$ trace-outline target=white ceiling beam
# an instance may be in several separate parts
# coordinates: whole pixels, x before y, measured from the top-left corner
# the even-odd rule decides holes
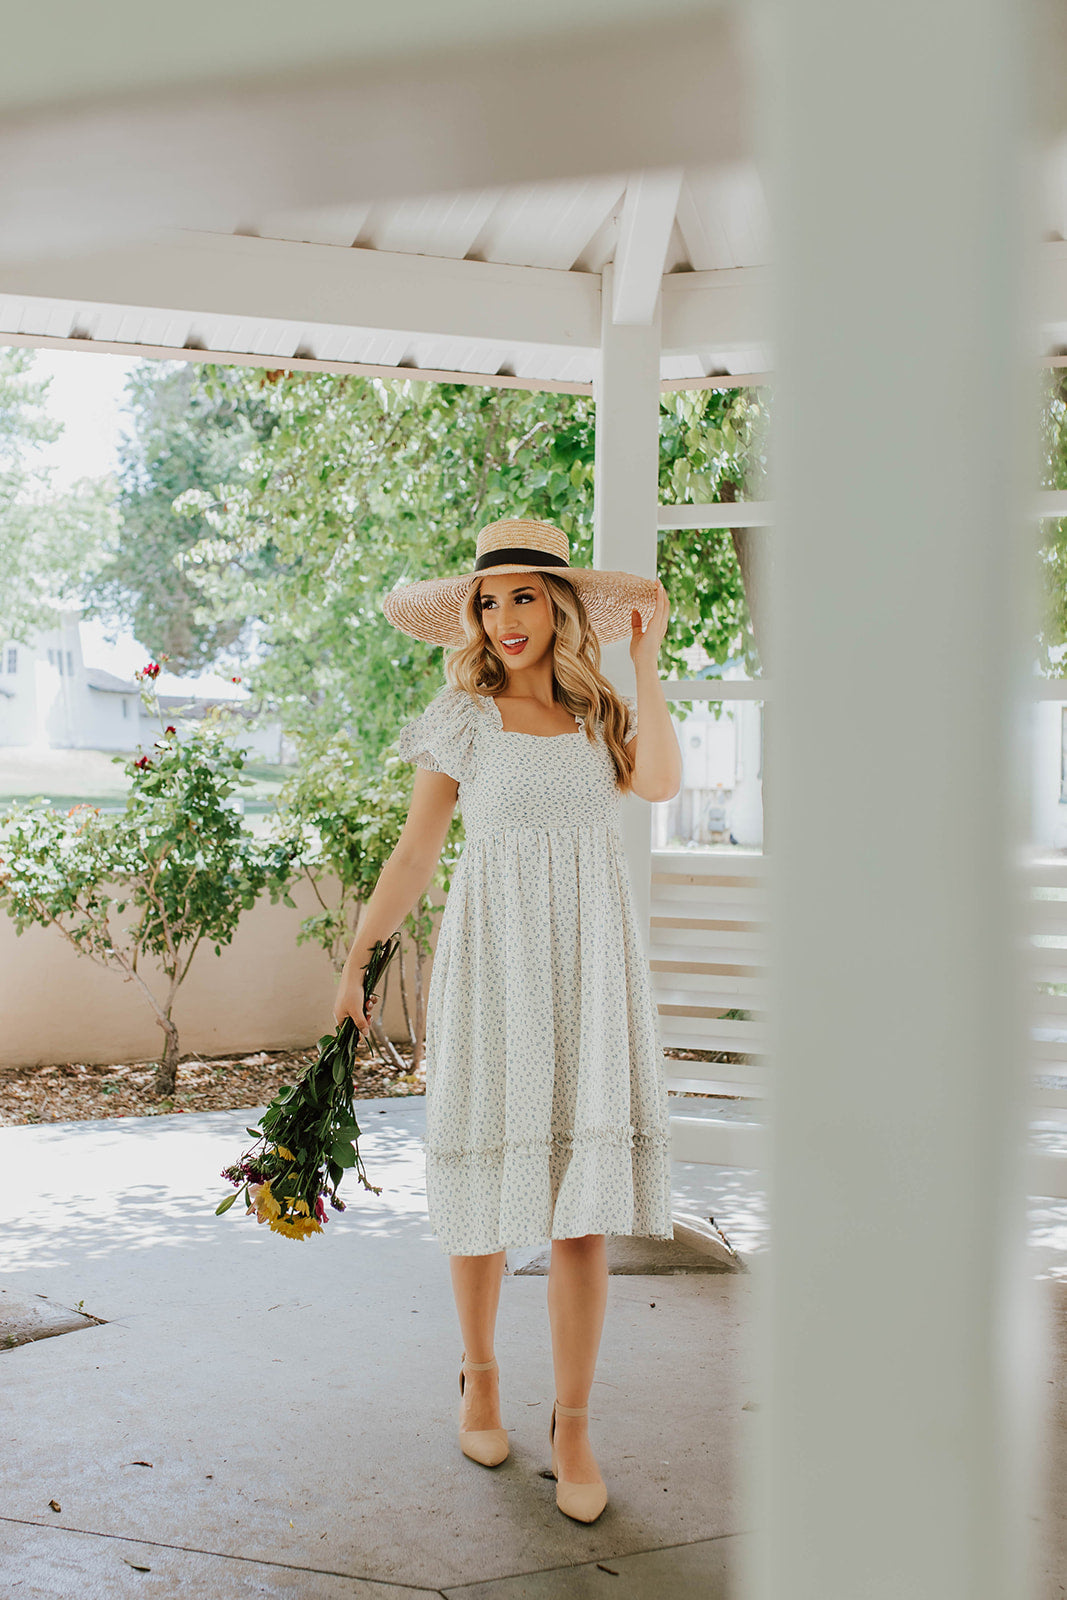
[[[719,353],[765,344],[769,334],[768,284],[766,268],[748,267],[666,275],[662,281],[663,352],[669,354],[708,350]]]
[[[572,348],[597,348],[600,337],[600,279],[596,275],[175,229],[148,242],[76,257],[0,264],[0,293],[72,302],[163,309],[178,312],[399,331],[407,333]]]
[[[94,306],[150,308],[195,315],[218,315],[482,340],[580,350],[600,347],[600,278],[597,274],[515,266],[175,229],[140,244],[72,256],[0,264],[0,294]],[[661,281],[664,355],[745,350],[767,343],[769,318],[767,268],[752,267],[666,275]],[[1041,246],[1038,265],[1038,319],[1045,327],[1067,327],[1067,242],[1049,242]],[[715,378],[671,380],[669,387],[724,386]]]
[[[612,322],[617,325],[649,326],[652,322],[660,289],[669,240],[677,209],[683,174],[680,168],[665,171],[637,173],[629,180],[624,197],[614,263],[612,305]]]
[[[678,354],[702,350],[724,352],[769,342],[769,273],[765,266],[667,274],[663,280],[663,353]],[[1067,327],[1067,241],[1051,241],[1041,244],[1037,260],[1037,320],[1042,327]]]

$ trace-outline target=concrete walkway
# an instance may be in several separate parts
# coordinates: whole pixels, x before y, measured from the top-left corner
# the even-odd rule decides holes
[[[613,1276],[591,1411],[591,1435],[611,1497],[599,1522],[583,1528],[556,1510],[546,1439],[553,1391],[544,1276],[505,1277],[497,1333],[504,1424],[511,1430],[511,1456],[499,1469],[484,1469],[461,1455],[456,1438],[460,1344],[447,1261],[426,1225],[421,1149],[423,1098],[358,1102],[362,1152],[380,1197],[347,1180],[348,1210],[310,1242],[286,1241],[245,1218],[239,1205],[219,1220],[212,1208],[227,1190],[218,1170],[250,1142],[244,1127],[257,1113],[221,1113],[0,1129],[0,1206],[6,1286],[106,1318],[104,1324],[0,1353],[4,1418],[0,1468],[0,1592],[6,1600],[179,1595],[188,1600],[294,1595],[309,1600],[438,1595],[484,1600],[717,1599],[736,1593],[747,1550],[739,1488],[761,1418],[752,1379],[750,1316],[764,1250],[763,1202],[750,1174],[675,1163],[676,1205],[713,1217],[754,1270],[744,1275]],[[1067,1217],[1045,1211],[1034,1267],[1067,1271]]]

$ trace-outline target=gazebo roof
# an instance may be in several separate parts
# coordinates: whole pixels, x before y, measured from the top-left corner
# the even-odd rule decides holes
[[[124,0],[103,30],[74,7],[59,28],[50,7],[22,8],[12,52],[20,67],[0,87],[0,207],[0,341],[238,362],[455,378],[506,385],[588,390],[599,364],[604,323],[649,325],[661,287],[661,381],[680,387],[762,377],[773,367],[765,279],[771,248],[752,89],[761,50],[749,7],[694,0],[594,0],[579,9],[559,0],[525,10],[462,0],[443,11],[426,0],[399,0],[391,7],[321,7],[304,17],[238,0],[224,9],[197,0],[165,50],[134,0]],[[1067,348],[1067,92],[1056,69],[1067,28],[1057,7],[1042,59],[1044,70],[1041,322],[1046,355]]]
[[[5,268],[0,273],[0,339],[186,357],[194,351],[231,360],[411,373],[582,391],[591,387],[600,343],[602,273],[611,266],[616,321],[648,322],[663,282],[663,381],[684,386],[727,374],[752,377],[769,367],[769,352],[759,338],[759,290],[769,249],[767,207],[755,167],[739,163],[710,171],[675,171],[506,186],[430,197],[271,213],[221,229],[160,228],[149,240]]]

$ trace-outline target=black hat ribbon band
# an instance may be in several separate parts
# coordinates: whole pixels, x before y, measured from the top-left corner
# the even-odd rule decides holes
[[[532,560],[536,565],[543,565],[569,568],[569,562],[555,554],[532,548],[512,547],[487,551],[476,559],[474,571],[479,571],[487,567],[524,563]]]

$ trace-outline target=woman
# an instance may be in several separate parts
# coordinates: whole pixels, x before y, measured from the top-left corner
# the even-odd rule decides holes
[[[677,794],[682,760],[656,667],[669,609],[662,583],[631,574],[570,567],[567,536],[546,522],[504,520],[480,531],[473,573],[406,585],[384,598],[387,619],[410,636],[445,645],[448,684],[398,736],[399,754],[418,765],[407,822],[364,910],[341,980],[333,1012],[366,1032],[375,996],[363,1012],[362,971],[374,942],[395,932],[433,876],[458,797],[466,833],[441,920],[426,1003],[426,1178],[429,1219],[450,1267],[464,1350],[460,1373],[460,1447],[488,1467],[506,1459],[509,1441],[500,1421],[494,1330],[507,1248],[552,1239],[548,1294],[556,1393],[549,1433],[558,1507],[577,1521],[594,1521],[608,1496],[587,1436],[588,1405],[607,1300],[606,1233],[672,1238],[667,1097],[658,1023],[617,822],[620,792],[627,787],[649,801]],[[629,632],[638,697],[620,697],[599,670],[600,643]]]

